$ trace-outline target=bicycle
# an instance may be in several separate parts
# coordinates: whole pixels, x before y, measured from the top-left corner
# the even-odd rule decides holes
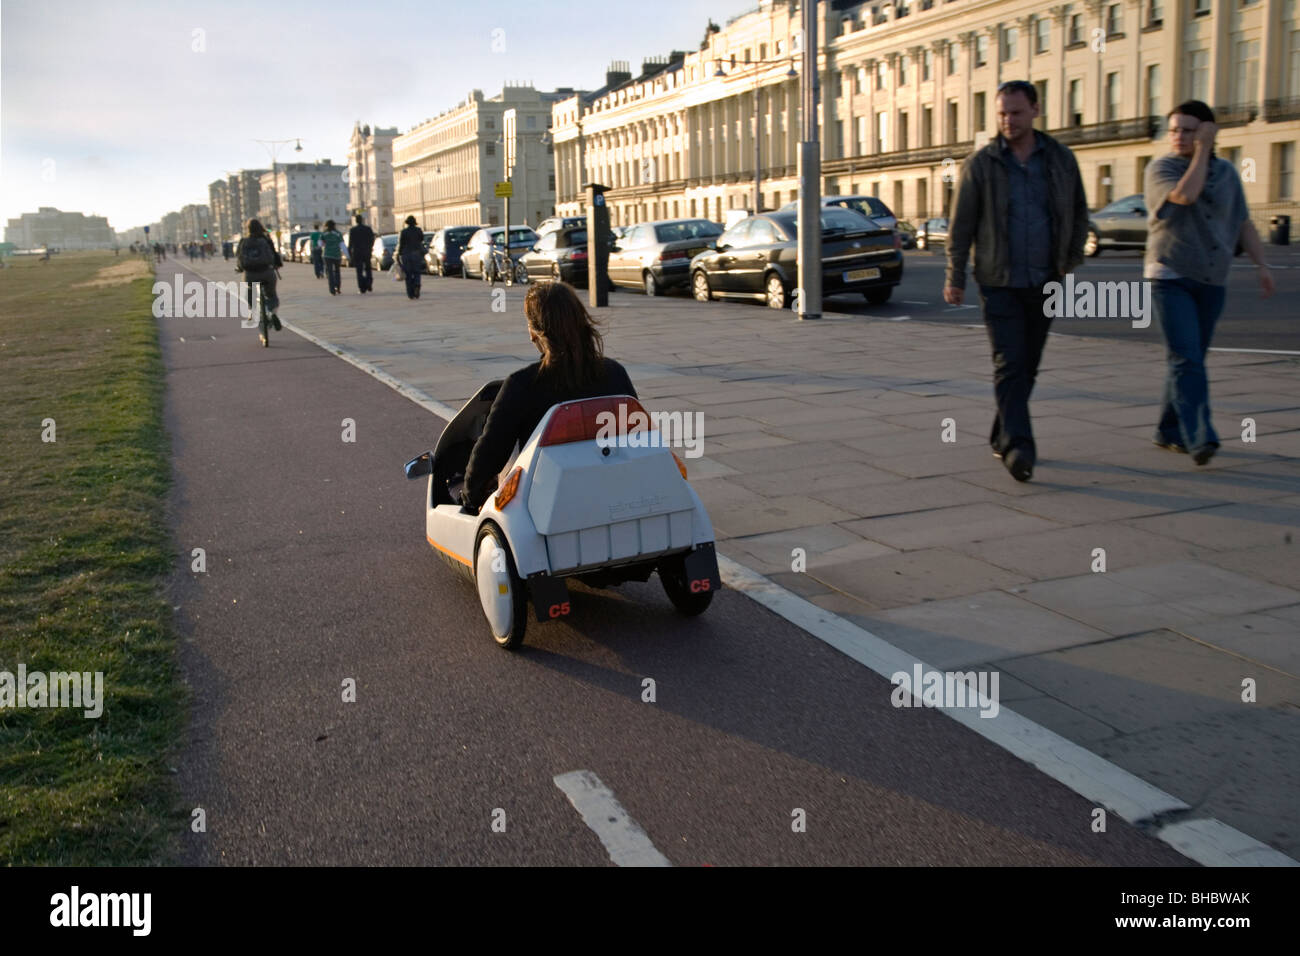
[[[259,322],[258,326],[259,332],[259,338],[263,347],[269,347],[269,332],[271,328],[271,319],[266,304],[266,298],[263,290],[259,283],[258,288]]]
[[[505,249],[494,244],[489,249],[489,258],[484,262],[483,273],[484,281],[494,285],[499,279],[507,286],[511,286],[517,282],[521,284],[527,284],[528,276],[526,268],[522,262],[515,261]]]

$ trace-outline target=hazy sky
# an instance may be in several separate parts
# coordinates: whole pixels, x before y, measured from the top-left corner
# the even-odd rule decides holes
[[[507,82],[529,81],[539,89],[600,87],[610,60],[629,60],[635,73],[644,58],[697,48],[710,18],[719,23],[758,4],[756,0],[540,0],[485,3],[472,0],[400,0],[396,2],[132,0],[4,0],[0,5],[0,221],[46,206],[106,216],[117,231],[149,223],[187,203],[207,203],[207,184],[230,170],[270,167],[269,151],[254,141],[302,137],[303,153],[280,149],[279,161],[329,159],[342,165],[354,120],[406,130],[462,100],[475,87],[492,96]],[[504,52],[493,52],[493,30],[503,29]]]

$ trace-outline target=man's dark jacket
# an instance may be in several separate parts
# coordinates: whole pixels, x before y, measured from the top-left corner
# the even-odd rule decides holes
[[[1010,284],[1007,238],[1009,193],[1008,172],[1002,156],[1005,141],[1000,134],[963,163],[950,214],[945,285],[965,289],[967,260],[972,242],[976,248],[973,272],[977,284],[1002,288]],[[1044,146],[1052,240],[1050,261],[1057,276],[1065,276],[1082,263],[1089,215],[1083,182],[1073,152],[1048,135],[1036,130],[1035,135]]]
[[[364,260],[368,260],[371,254],[375,237],[373,230],[366,224],[356,224],[350,230],[348,236],[348,246],[351,261],[355,263]]]

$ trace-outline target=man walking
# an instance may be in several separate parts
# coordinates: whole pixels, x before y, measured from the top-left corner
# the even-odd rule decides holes
[[[952,306],[963,302],[967,259],[972,242],[976,248],[973,271],[980,290],[985,324],[993,351],[996,412],[990,435],[991,449],[1017,481],[1029,481],[1037,458],[1028,406],[1051,321],[1045,310],[1045,283],[1058,281],[1081,263],[1088,224],[1087,195],[1072,151],[1032,126],[1039,113],[1036,88],[1027,80],[1002,83],[996,97],[999,136],[964,162],[950,215],[944,300]]]
[[[1153,440],[1157,446],[1191,455],[1197,466],[1206,465],[1220,445],[1210,411],[1205,359],[1218,318],[1224,306],[1227,278],[1233,251],[1239,242],[1257,266],[1261,295],[1266,299],[1274,293],[1274,285],[1257,231],[1250,220],[1242,184],[1232,163],[1214,156],[1216,129],[1213,111],[1202,101],[1192,100],[1180,104],[1168,115],[1168,134],[1172,152],[1149,163],[1145,176],[1145,196],[1149,218],[1143,277],[1152,282],[1152,304],[1167,346],[1167,368],[1162,411]]]
[[[373,276],[371,260],[371,254],[375,237],[372,229],[364,223],[363,215],[357,214],[355,218],[356,225],[351,228],[348,235],[347,244],[350,251],[350,261],[356,272],[359,293],[363,294],[373,289]]]
[[[321,224],[316,222],[310,235],[309,246],[316,279],[324,277],[324,267],[322,251],[320,246],[321,240]]]
[[[348,251],[341,232],[337,229],[334,220],[330,219],[325,223],[325,229],[321,234],[321,243],[324,266],[327,275],[329,291],[331,295],[341,294],[341,276],[340,271],[342,254]]]
[[[408,216],[405,221],[406,226],[399,235],[397,255],[405,280],[408,299],[419,299],[421,290],[421,280],[425,265],[424,261],[423,234],[414,216]]]

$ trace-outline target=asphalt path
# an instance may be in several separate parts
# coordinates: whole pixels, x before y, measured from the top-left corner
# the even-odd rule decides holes
[[[193,701],[189,734],[176,769],[187,806],[205,810],[206,831],[186,833],[185,861],[194,864],[474,864],[611,865],[611,855],[554,779],[581,770],[597,775],[661,854],[673,865],[1186,865],[1186,859],[1112,815],[1105,833],[1094,832],[1089,802],[934,710],[890,706],[891,685],[743,596],[724,590],[704,617],[677,617],[656,581],[603,591],[574,587],[572,618],[530,627],[524,649],[512,654],[494,646],[472,586],[443,564],[424,539],[424,483],[404,480],[402,462],[434,444],[443,422],[373,378],[286,330],[266,350],[232,318],[159,319],[167,374],[166,423],[172,442],[175,481],[167,508],[179,554],[169,587]],[[193,548],[205,549],[206,571],[192,571]],[[355,421],[355,442],[343,442],[344,418]],[[402,295],[397,285],[377,283],[378,295]],[[795,810],[806,813],[806,832],[794,832]],[[655,702],[643,701],[646,677],[654,680]],[[355,702],[343,701],[347,679],[355,680]]]

